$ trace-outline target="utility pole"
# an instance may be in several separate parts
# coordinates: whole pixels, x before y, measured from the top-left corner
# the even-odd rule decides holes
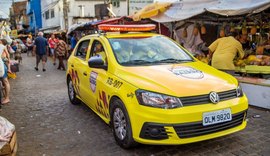
[[[129,17],[129,12],[130,0],[127,0],[127,14]]]
[[[17,29],[16,18],[16,16],[14,10],[14,4],[15,4],[14,0],[12,0],[12,11],[11,20],[15,29]]]
[[[67,0],[63,0],[63,11],[64,25],[65,27],[63,28],[67,30],[68,28],[68,7],[69,7],[67,3]]]

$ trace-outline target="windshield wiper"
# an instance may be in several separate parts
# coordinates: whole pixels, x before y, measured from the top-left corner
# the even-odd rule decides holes
[[[184,60],[186,59],[180,59],[168,58],[166,59],[165,59],[154,61],[156,63],[173,63],[186,62],[190,62],[194,60],[189,59]]]
[[[152,62],[144,60],[132,60],[125,62],[124,62],[120,64],[127,65],[133,65],[146,64],[152,63]]]

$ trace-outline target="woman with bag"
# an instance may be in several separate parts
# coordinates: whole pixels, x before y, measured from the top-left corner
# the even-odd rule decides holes
[[[5,62],[3,63],[4,68],[2,69],[4,69],[4,73],[2,77],[2,81],[5,88],[4,93],[4,98],[1,103],[4,104],[6,104],[10,102],[9,95],[10,89],[10,85],[8,79],[8,74],[6,73],[10,72],[9,55],[9,54],[6,47],[7,43],[7,41],[5,39],[1,39],[0,42],[0,46],[3,48],[0,48],[0,53],[2,57],[1,61]],[[4,49],[3,47],[4,45]]]
[[[33,49],[33,44],[34,46],[33,40],[31,35],[28,35],[28,37],[26,41],[27,51],[27,56],[29,56],[29,53],[32,53],[32,57],[34,55],[32,51]]]
[[[56,54],[59,60],[59,64],[57,69],[61,70],[61,67],[64,71],[65,70],[65,66],[63,61],[65,58],[67,54],[67,45],[63,39],[61,38],[63,37],[59,37],[59,39],[57,43],[55,48],[56,52]]]
[[[15,60],[18,60],[19,64],[23,63],[22,62],[22,58],[21,54],[22,50],[22,46],[21,46],[19,41],[16,42],[16,48],[17,46],[15,53]]]

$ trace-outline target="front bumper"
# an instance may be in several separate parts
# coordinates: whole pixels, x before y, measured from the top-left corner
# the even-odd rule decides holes
[[[139,106],[140,111],[131,111],[135,114],[131,114],[131,121],[133,132],[133,136],[134,140],[140,143],[147,144],[183,144],[206,140],[222,136],[236,132],[244,129],[247,123],[246,119],[248,104],[246,96],[239,98],[221,102],[218,104],[209,104],[178,108],[180,109],[164,110],[149,107],[141,109],[143,106]],[[220,110],[226,108],[230,108],[232,112],[232,120],[227,122],[206,126],[202,126],[202,114],[205,112]]]
[[[246,111],[238,113],[232,115],[232,120],[227,122],[211,125],[209,126],[203,126],[202,122],[197,122],[181,124],[168,124],[148,123],[150,122],[144,123],[144,124],[142,129],[140,133],[140,138],[146,139],[159,140],[169,139],[170,136],[175,133],[181,139],[196,137],[209,134],[226,130],[242,125],[245,120],[247,112]],[[172,127],[175,131],[173,132],[168,131],[168,127]]]

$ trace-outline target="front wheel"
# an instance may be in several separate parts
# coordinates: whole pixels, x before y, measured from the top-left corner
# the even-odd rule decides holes
[[[80,101],[77,97],[76,93],[74,89],[73,84],[70,78],[70,76],[67,80],[68,93],[69,97],[69,98],[72,104],[77,105],[75,104],[80,104]]]
[[[119,99],[114,99],[113,103],[112,101],[112,106],[110,110],[110,114],[111,124],[114,135],[114,137],[118,145],[119,144],[122,148],[126,148],[126,149],[134,146],[137,145],[132,136],[132,130],[128,114],[124,106],[122,101]]]

